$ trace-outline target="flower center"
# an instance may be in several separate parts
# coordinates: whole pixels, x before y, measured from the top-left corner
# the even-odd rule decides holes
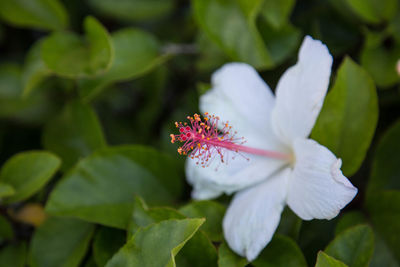
[[[261,149],[244,146],[245,141],[244,137],[237,138],[236,136],[237,132],[232,130],[232,126],[230,126],[228,122],[221,122],[219,117],[205,113],[202,120],[201,115],[195,114],[186,118],[190,121],[190,123],[174,122],[179,131],[179,134],[170,134],[172,144],[178,141],[184,144],[176,150],[182,155],[187,155],[193,159],[198,159],[197,163],[204,167],[208,166],[214,156],[219,155],[221,162],[225,162],[225,158],[227,157],[227,152],[232,151],[245,157],[244,153],[252,154],[272,158],[284,160],[290,160],[291,156],[283,153]]]

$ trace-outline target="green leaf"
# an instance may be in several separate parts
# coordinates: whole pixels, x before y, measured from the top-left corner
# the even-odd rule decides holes
[[[399,178],[400,172],[400,153],[399,155],[400,147],[400,120],[391,126],[380,140],[377,146],[374,157],[372,167],[371,176],[368,185],[367,192],[367,196],[378,192],[382,190],[395,189],[400,191],[400,182]]]
[[[266,0],[263,4],[261,10],[261,14],[265,17],[269,24],[273,26],[275,28],[280,28],[287,23],[289,15],[294,7],[294,4],[297,2],[294,0]]]
[[[270,68],[274,66],[274,63],[269,52],[268,52],[260,34],[257,29],[255,23],[255,19],[260,7],[260,1],[255,0],[249,1],[238,1],[222,0],[218,1],[208,0],[194,0],[193,2],[196,21],[202,29],[208,36],[212,40],[233,60],[246,62],[258,68]]]
[[[318,254],[316,263],[315,267],[346,267],[347,265],[340,261],[328,255],[322,251],[319,251]]]
[[[68,25],[68,15],[63,5],[57,0],[2,0],[0,3],[0,17],[7,22],[16,26],[23,27],[29,27],[48,30],[57,30],[66,28]]]
[[[11,185],[4,183],[0,182],[0,198],[3,198],[11,196],[15,194],[15,190],[14,189]]]
[[[0,245],[1,245],[3,241],[12,239],[14,236],[14,234],[11,223],[3,216],[0,215]]]
[[[206,201],[198,201],[190,203],[186,205],[179,209],[181,213],[190,218],[206,218],[206,222],[202,225],[201,229],[205,232],[211,240],[215,242],[223,240],[222,231],[222,220],[225,213],[226,208],[222,205],[214,201],[210,201],[204,200]]]
[[[246,266],[248,262],[245,258],[241,257],[235,253],[230,249],[226,243],[223,243],[219,246],[218,251],[218,267],[242,267]]]
[[[170,55],[161,53],[161,48],[157,39],[152,35],[146,32],[132,28],[126,28],[113,33],[111,37],[115,52],[115,56],[112,64],[109,70],[102,75],[97,77],[84,79],[80,81],[80,94],[85,100],[89,100],[98,94],[107,86],[114,82],[130,80],[142,75],[148,72],[168,59]]]
[[[367,223],[367,221],[364,215],[359,211],[350,211],[352,212],[348,212],[341,216],[341,217],[336,226],[335,232],[335,236],[339,235],[347,229],[354,226]]]
[[[14,245],[9,245],[5,247],[2,248],[0,252],[0,267],[24,267],[26,263],[27,250],[26,245],[25,243],[22,243]]]
[[[390,20],[396,14],[397,6],[397,0],[383,0],[379,1],[371,0],[346,0],[348,4],[354,12],[367,22],[372,23],[379,23],[386,20]]]
[[[343,172],[346,176],[350,176],[358,170],[365,157],[375,131],[378,117],[378,107],[376,90],[373,82],[369,75],[359,66],[347,57],[340,66],[336,80],[331,90],[325,100],[325,102],[312,133],[312,138],[328,148],[338,157],[343,160]]]
[[[396,67],[397,61],[400,57],[400,44],[396,43],[393,43],[389,45],[384,44],[387,37],[386,34],[380,32],[376,33],[371,32],[367,32],[367,39],[363,48],[361,52],[361,64],[371,75],[377,85],[381,87],[386,88],[396,84],[400,79],[398,74],[396,71]]]
[[[268,245],[264,249],[257,258],[257,259],[251,263],[256,267],[263,267],[272,266],[276,267],[281,266],[289,267],[291,266],[296,267],[307,266],[306,261],[302,252],[296,243],[291,239],[287,237],[282,235],[276,234]]]
[[[374,246],[374,236],[372,230],[369,226],[365,225],[360,225],[351,228],[345,231],[340,234],[329,244],[325,250],[326,253],[335,258],[342,261],[350,266],[357,267],[368,266],[369,263],[373,254]]]
[[[98,266],[104,266],[111,257],[124,245],[126,240],[126,236],[125,232],[117,229],[105,227],[101,227],[96,233],[94,237],[93,246],[93,254],[94,260]]]
[[[74,78],[97,75],[106,71],[112,64],[114,52],[111,39],[106,29],[95,18],[88,16],[84,21],[85,39],[71,32],[62,31],[53,33],[43,41],[41,51],[42,58],[48,68],[58,75]]]
[[[186,244],[177,257],[176,260],[177,265],[181,267],[211,267],[217,265],[217,253],[214,246],[208,238],[202,231],[198,231]],[[145,227],[154,223],[158,223],[162,221],[173,219],[185,219],[185,216],[180,213],[176,210],[166,207],[160,207],[148,208],[144,201],[140,198],[136,198],[134,209],[131,221],[128,227],[128,240],[141,228]]]
[[[144,267],[149,266],[167,266],[176,267],[174,258],[186,243],[197,231],[204,221],[204,219],[184,219],[182,220],[168,220],[139,229],[128,243],[114,255],[112,259],[107,263],[106,267],[113,267],[122,266],[126,267],[135,266],[140,266]]]
[[[89,0],[89,4],[95,9],[103,14],[120,20],[135,21],[154,19],[164,16],[172,11],[175,3],[171,0],[121,0],[117,1],[109,0]]]
[[[94,151],[107,145],[97,116],[90,106],[79,101],[72,101],[66,105],[62,113],[57,116],[52,120],[48,122],[44,129],[42,138],[44,147],[48,150],[51,151],[60,156],[63,162],[62,169],[67,170],[75,164],[79,159],[89,155]]]
[[[21,97],[23,89],[21,73],[21,68],[16,64],[0,64],[0,118],[10,118],[17,121],[31,124],[39,122],[47,118],[46,117],[49,111],[50,113],[54,107],[53,100],[49,99],[47,87],[39,88],[28,98],[23,98]]]
[[[59,168],[61,163],[60,159],[51,153],[43,151],[32,151],[28,152],[23,152],[13,156],[4,164],[0,172],[0,181],[9,184],[15,188],[15,194],[6,199],[5,202],[10,203],[21,201],[27,199],[38,191],[49,181]]]
[[[396,258],[399,263],[400,261],[400,246],[398,245],[400,242],[400,236],[395,233],[400,233],[400,224],[398,223],[400,219],[400,191],[388,191],[384,192],[377,192],[368,196],[366,204],[373,226],[383,239],[386,243]]]
[[[148,147],[138,146],[120,146],[122,147],[105,148],[80,161],[59,183],[53,191],[46,206],[46,211],[54,215],[78,217],[85,220],[119,228],[126,229],[132,212],[135,195],[142,196],[149,204],[168,204],[180,197],[182,182],[177,161]]]
[[[54,217],[48,219],[34,232],[31,243],[30,251],[32,266],[35,267],[46,267],[63,266],[74,267],[79,265],[86,253],[94,230],[94,225],[79,220],[67,218],[58,218]]]
[[[25,97],[29,96],[34,89],[48,76],[52,74],[51,70],[46,66],[41,57],[41,49],[43,41],[44,40],[40,40],[34,44],[30,49],[25,59],[25,60],[22,72],[23,96]]]
[[[186,217],[182,214],[175,210],[171,208],[159,208],[157,207],[153,208],[149,208],[144,201],[144,200],[139,197],[136,197],[134,207],[131,219],[128,226],[128,240],[132,237],[140,227],[145,227],[151,224],[160,222],[164,220],[175,219],[185,219]]]

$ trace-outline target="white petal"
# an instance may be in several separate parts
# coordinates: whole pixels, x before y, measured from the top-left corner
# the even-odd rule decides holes
[[[214,73],[212,77],[212,88],[200,98],[200,110],[220,117],[222,121],[229,121],[234,130],[238,132],[239,137],[244,136],[250,146],[264,147],[274,150],[279,143],[273,133],[271,123],[271,112],[274,105],[274,97],[270,89],[258,74],[254,68],[247,64],[243,63],[231,63],[225,65]]]
[[[314,125],[320,111],[328,88],[332,62],[332,58],[326,46],[319,41],[306,36],[300,49],[298,62],[284,73],[277,86],[276,93],[276,104],[272,114],[272,122],[273,128],[276,134],[281,140],[287,144],[291,144],[295,138],[301,137],[304,138],[308,137]]]
[[[342,173],[340,169],[341,165],[341,160],[336,158],[334,154],[325,147],[310,139],[299,139],[294,142],[294,147],[296,162],[292,174],[289,179],[288,184],[289,189],[287,202],[290,207],[298,216],[304,220],[309,220],[314,218],[321,219],[330,219],[335,217],[357,194],[357,190]]]
[[[223,193],[229,194],[258,183],[264,180],[281,168],[287,164],[287,163],[281,160],[277,160],[259,156],[250,155],[246,154],[246,158],[241,155],[236,155],[234,159],[225,157],[226,162],[222,163],[217,155],[208,167],[203,167],[196,164],[197,160],[189,158],[186,161],[186,175],[188,183],[192,185],[193,187],[192,197],[196,199],[207,199],[216,197]]]
[[[224,236],[232,250],[238,254],[246,257],[250,261],[254,260],[262,250],[271,240],[280,220],[281,213],[285,205],[286,192],[287,188],[287,177],[290,172],[289,169],[285,169],[269,179],[260,184],[237,193],[234,197],[224,217],[223,224]]]

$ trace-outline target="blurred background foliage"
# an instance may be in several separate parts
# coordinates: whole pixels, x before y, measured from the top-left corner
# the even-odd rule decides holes
[[[400,57],[400,4],[398,0],[86,0],[0,0],[0,188],[0,266],[71,267],[88,266],[247,266],[246,260],[234,254],[223,241],[221,223],[229,198],[225,196],[215,201],[190,202],[190,189],[184,178],[184,158],[176,156],[176,149],[169,141],[169,133],[174,130],[173,122],[197,111],[197,98],[209,88],[211,73],[226,62],[243,61],[255,66],[273,89],[281,74],[296,61],[297,50],[304,35],[310,35],[326,44],[334,57],[331,87],[311,136],[343,159],[343,171],[360,190],[354,201],[334,220],[302,222],[289,210],[285,210],[276,235],[252,266],[400,266],[400,110],[399,75],[396,71],[396,63]]]

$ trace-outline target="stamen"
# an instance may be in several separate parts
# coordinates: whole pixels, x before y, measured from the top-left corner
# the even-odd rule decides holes
[[[178,148],[178,153],[182,155],[187,155],[193,159],[197,159],[197,163],[204,167],[208,166],[215,155],[219,155],[221,162],[225,162],[227,152],[231,151],[240,155],[249,160],[243,153],[258,155],[283,160],[290,160],[290,156],[283,153],[244,146],[245,141],[244,137],[238,138],[234,136],[238,133],[234,131],[228,122],[222,122],[220,128],[220,118],[216,116],[204,113],[203,118],[199,115],[195,114],[186,118],[190,121],[190,124],[179,122],[175,122],[175,126],[178,128],[179,134],[175,135],[171,133],[171,143],[175,143],[176,140],[184,144]]]

